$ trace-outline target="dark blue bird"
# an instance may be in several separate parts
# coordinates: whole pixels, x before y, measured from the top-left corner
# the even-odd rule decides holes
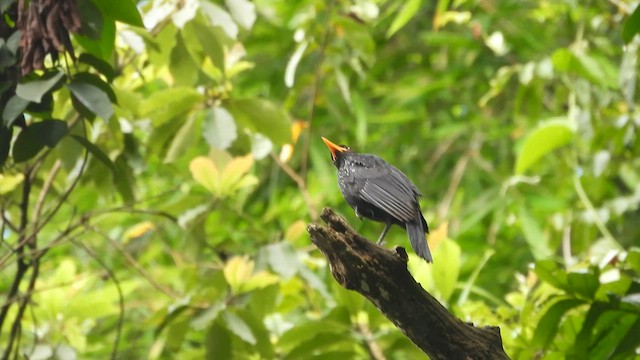
[[[425,235],[428,231],[428,225],[422,214],[419,203],[420,193],[416,187],[402,172],[379,157],[371,154],[361,154],[354,152],[348,146],[335,144],[325,138],[321,137],[331,152],[332,161],[338,170],[338,184],[344,198],[353,209],[358,217],[384,223],[385,226],[376,243],[381,244],[392,224],[396,224],[406,229],[413,249],[416,254],[430,263],[433,261]]]

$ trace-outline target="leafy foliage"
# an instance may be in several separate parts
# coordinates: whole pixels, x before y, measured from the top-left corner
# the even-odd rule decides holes
[[[435,263],[429,266],[411,254],[409,265],[417,280],[463,321],[500,326],[505,348],[512,358],[634,358],[640,350],[640,251],[637,246],[640,196],[637,80],[639,13],[629,1],[583,3],[564,1],[306,1],[296,2],[186,0],[181,2],[113,0],[77,1],[82,28],[70,27],[70,43],[49,52],[41,65],[34,49],[28,63],[46,67],[22,73],[16,1],[0,1],[0,110],[0,209],[2,216],[0,263],[0,344],[4,357],[57,358],[340,358],[367,359],[379,348],[387,358],[417,358],[422,354],[365,299],[336,285],[323,257],[311,247],[304,228],[325,205],[351,215],[335,184],[335,173],[319,135],[383,157],[406,172],[422,191]],[[352,217],[354,227],[374,240],[381,227]],[[407,246],[405,233],[394,228],[387,241]],[[70,45],[77,56],[56,56]]]

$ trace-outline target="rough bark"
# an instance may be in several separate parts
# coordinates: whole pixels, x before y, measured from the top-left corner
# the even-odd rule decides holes
[[[328,259],[334,278],[345,288],[359,292],[375,305],[388,319],[432,359],[509,359],[503,348],[499,327],[477,327],[462,321],[451,314],[416,282],[407,269],[407,254],[402,246],[391,250],[379,246],[356,233],[345,220],[326,207],[320,216],[328,226],[312,224],[307,227],[312,241]]]

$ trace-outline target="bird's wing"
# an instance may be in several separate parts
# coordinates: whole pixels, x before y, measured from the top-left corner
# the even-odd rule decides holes
[[[364,199],[402,222],[408,222],[416,219],[418,210],[416,196],[418,196],[411,182],[398,171],[391,170],[377,176],[367,178],[363,187],[360,191]]]

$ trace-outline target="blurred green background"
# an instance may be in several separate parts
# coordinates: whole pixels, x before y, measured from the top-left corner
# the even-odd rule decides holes
[[[332,278],[326,260],[311,244],[305,228],[327,205],[339,211],[361,234],[375,240],[383,225],[358,219],[340,195],[329,153],[319,136],[384,158],[407,174],[423,193],[422,208],[432,230],[429,239],[435,262],[429,266],[411,253],[409,266],[416,279],[454,314],[469,323],[500,326],[505,350],[513,359],[640,359],[640,212],[640,117],[637,92],[640,16],[634,1],[353,0],[345,1],[188,0],[174,1],[89,0],[61,2],[82,24],[74,27],[54,10],[39,15],[71,32],[70,42],[58,50],[73,49],[77,62],[68,54],[44,57],[44,71],[25,68],[20,56],[34,30],[17,18],[18,1],[0,1],[3,16],[0,47],[2,125],[0,135],[2,238],[0,250],[0,345],[4,358],[77,359],[414,359],[424,355],[359,294],[341,289]],[[405,232],[396,227],[388,234],[386,246],[408,246]],[[32,0],[30,6],[54,3]]]

